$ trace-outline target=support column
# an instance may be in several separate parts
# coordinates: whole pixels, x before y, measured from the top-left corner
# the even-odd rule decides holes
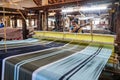
[[[34,26],[36,26],[36,19],[34,19]]]
[[[14,20],[14,28],[17,28],[17,17],[15,15]]]
[[[63,31],[62,27],[62,16],[60,12],[56,12],[55,17],[55,29],[58,31],[60,31],[61,28]]]
[[[48,10],[44,10],[44,12],[42,16],[42,22],[43,20],[42,26],[44,31],[48,31]]]
[[[32,27],[32,19],[30,17],[28,21],[29,23],[29,27]]]
[[[10,16],[6,17],[6,26],[9,27],[10,27],[10,17],[8,17]]]
[[[45,16],[45,25],[47,32],[48,30],[48,11],[46,9]]]
[[[8,25],[10,28],[10,17],[9,15]]]
[[[27,35],[29,34],[29,30],[27,30],[27,23],[26,25],[27,14],[21,11],[20,11],[22,18],[22,29],[23,39],[27,39]]]
[[[111,28],[110,29],[112,33],[116,33],[116,24],[117,12],[117,7],[114,3],[111,11],[110,14],[111,18],[110,19],[110,24]]]
[[[14,28],[14,19],[12,19],[12,28]]]
[[[38,13],[37,20],[37,30],[42,30],[42,12],[39,11]]]
[[[28,32],[26,22],[23,18],[22,20],[22,29],[23,35],[23,39],[27,39]]]
[[[120,32],[120,0],[119,1],[119,5],[117,9],[117,15],[116,19],[117,17],[116,22],[116,32],[119,33],[120,33],[119,30]]]
[[[117,55],[120,56],[120,0],[119,1],[119,5],[117,6],[116,15],[116,23],[115,21],[116,27],[116,34],[117,32],[115,42],[117,45],[115,47],[115,53],[119,54]]]

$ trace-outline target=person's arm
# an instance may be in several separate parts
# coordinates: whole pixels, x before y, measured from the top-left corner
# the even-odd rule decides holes
[[[72,33],[72,30],[70,28],[69,32]]]
[[[77,28],[78,27],[74,27],[74,30],[73,28],[72,32],[76,32]]]
[[[76,33],[79,31],[80,27],[79,28],[78,24],[76,24],[73,30],[73,32],[77,32]]]

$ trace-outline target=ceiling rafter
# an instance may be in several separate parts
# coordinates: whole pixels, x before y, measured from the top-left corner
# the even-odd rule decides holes
[[[51,4],[53,3],[53,0],[51,0],[47,1]]]
[[[68,7],[72,5],[77,5],[78,6],[88,3],[92,3],[90,2],[94,3],[97,2],[101,3],[106,2],[111,2],[116,0],[98,0],[100,1],[92,0],[62,0],[62,2],[51,4],[46,5],[37,7],[26,8],[26,9],[35,10],[39,10],[52,9],[60,8],[68,6]],[[51,0],[51,1],[52,1],[53,0]]]
[[[42,4],[42,0],[33,0],[37,6],[43,5]]]
[[[48,4],[52,4],[57,3],[64,2],[67,1],[65,2],[70,1],[70,0],[48,0]],[[32,0],[34,1],[36,5],[41,6],[42,4],[42,0]],[[72,1],[76,1],[74,0],[72,0]]]

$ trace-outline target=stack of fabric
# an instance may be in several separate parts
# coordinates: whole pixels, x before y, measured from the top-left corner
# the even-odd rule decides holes
[[[6,28],[6,39],[9,40],[19,40],[24,39],[22,37],[22,33],[21,29],[15,28]],[[4,28],[0,28],[0,37],[3,38],[4,38]]]

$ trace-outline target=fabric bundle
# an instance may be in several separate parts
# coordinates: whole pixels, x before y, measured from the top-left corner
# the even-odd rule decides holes
[[[9,40],[19,40],[24,39],[22,37],[22,33],[21,29],[13,28],[6,28],[6,39]],[[0,37],[4,38],[4,28],[0,28]]]

